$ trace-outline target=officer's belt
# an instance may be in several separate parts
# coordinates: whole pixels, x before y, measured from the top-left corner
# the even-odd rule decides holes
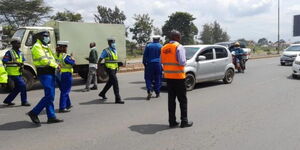
[[[182,65],[175,63],[163,63],[163,65],[176,66],[182,66]]]

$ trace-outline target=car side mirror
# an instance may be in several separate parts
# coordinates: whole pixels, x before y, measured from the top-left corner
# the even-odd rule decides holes
[[[201,55],[197,57],[196,59],[197,63],[198,61],[202,61],[206,60],[206,56]]]

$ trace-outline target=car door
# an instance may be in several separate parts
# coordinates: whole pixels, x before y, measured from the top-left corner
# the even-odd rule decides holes
[[[206,57],[206,60],[198,61],[197,62],[197,77],[196,77],[198,82],[204,81],[208,81],[209,80],[215,76],[215,70],[214,53],[213,48],[208,48],[203,50],[198,53],[197,57],[202,55]]]
[[[216,79],[224,78],[223,77],[224,75],[226,70],[225,70],[227,65],[231,62],[230,61],[228,55],[229,55],[227,49],[226,49],[222,47],[215,47],[214,50],[215,50],[216,58],[215,62],[216,72]]]

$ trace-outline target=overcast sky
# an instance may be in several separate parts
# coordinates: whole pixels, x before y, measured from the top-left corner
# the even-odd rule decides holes
[[[181,11],[191,13],[196,19],[194,22],[200,32],[203,24],[212,22],[216,20],[221,24],[222,28],[226,30],[230,36],[232,40],[243,38],[256,41],[260,38],[265,37],[270,40],[275,41],[277,40],[277,14],[278,0],[45,0],[45,2],[53,8],[54,12],[66,9],[82,14],[85,22],[94,22],[93,14],[97,13],[96,6],[100,5],[113,8],[114,6],[118,6],[124,12],[127,17],[125,24],[127,26],[131,26],[134,22],[132,18],[135,14],[139,14],[148,13],[153,20],[156,27],[161,27],[168,18],[169,15],[177,11]],[[281,37],[287,41],[296,41],[300,40],[300,37],[292,37],[293,25],[293,15],[300,15],[300,5],[299,0],[281,0]]]

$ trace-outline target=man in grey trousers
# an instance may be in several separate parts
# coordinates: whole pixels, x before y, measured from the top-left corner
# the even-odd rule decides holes
[[[96,48],[96,44],[97,43],[93,42],[89,44],[91,45],[90,46],[91,50],[88,58],[86,58],[89,62],[89,70],[86,84],[86,88],[82,91],[84,92],[88,92],[91,89],[91,90],[95,90],[99,89],[97,87],[97,70],[98,54]],[[92,80],[94,85],[92,88],[91,87],[90,89],[90,84]]]

